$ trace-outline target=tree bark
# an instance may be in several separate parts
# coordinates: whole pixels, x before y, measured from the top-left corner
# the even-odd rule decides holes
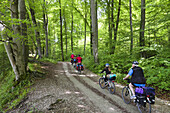
[[[98,60],[98,32],[97,17],[97,0],[91,0],[91,10],[92,24],[92,34],[93,40],[92,38],[93,44],[93,50],[94,62],[96,63],[100,62]]]
[[[35,33],[38,50],[38,52],[39,58],[43,58],[42,57],[41,44],[40,33],[37,28],[38,26],[37,21],[36,23],[35,12],[33,8],[33,7],[29,1],[29,5],[32,19],[33,24],[35,28]],[[34,0],[31,1],[34,3]]]
[[[26,23],[21,22],[21,26],[20,24],[21,30],[21,35],[25,38],[23,39],[22,40],[23,45],[22,43],[23,51],[22,49],[24,59],[25,67],[25,71],[27,68],[28,61],[29,51],[28,41],[27,34],[27,27]],[[20,14],[19,12],[20,16],[21,21],[22,20],[26,20],[26,13],[27,15],[26,11],[25,0],[19,0],[19,10]]]
[[[116,28],[114,30],[114,35],[113,48],[113,54],[114,54],[117,40],[117,34],[119,21],[120,12],[121,4],[121,0],[119,0],[119,6],[117,15]]]
[[[71,29],[71,49],[73,53],[73,9],[71,15],[72,16]],[[73,6],[73,0],[72,1],[72,8]]]
[[[112,46],[111,47],[111,53],[109,54],[114,54],[114,49],[112,49],[114,45],[113,46],[113,42],[112,38],[113,34],[112,34],[115,28],[114,21],[114,0],[112,0],[111,5],[111,24],[112,22],[111,27],[111,35],[110,33],[111,37],[111,41],[110,42]]]
[[[46,10],[46,6],[44,5],[46,5],[46,1],[44,0],[43,3],[44,1],[43,8],[43,15],[44,27],[45,35],[46,45],[45,46],[46,50],[45,48],[46,52],[45,50],[45,56],[48,57],[49,52],[48,54],[49,50],[48,52],[48,15]]]
[[[60,8],[60,33],[61,45],[61,50],[62,54],[61,52],[62,56],[62,61],[64,61],[63,46],[63,42],[62,31],[62,21],[61,8],[61,1],[59,0]]]
[[[132,21],[132,13],[131,0],[129,0],[129,4],[130,12],[130,22],[131,36],[131,40],[130,49],[130,53],[132,56],[133,44],[133,34]]]
[[[87,4],[86,0],[85,1],[85,21],[84,19],[85,28],[84,37],[85,35],[84,40],[84,54],[85,56],[86,44],[86,26],[87,14],[86,7],[87,7],[86,3]]]
[[[13,55],[13,51],[11,46],[9,42],[4,42],[4,46],[7,54],[8,55],[8,59],[9,59],[11,65],[15,75],[15,79],[18,80],[19,76],[19,73],[17,68],[15,59]],[[0,28],[1,34],[2,39],[7,40],[5,33],[4,26],[3,28],[0,24]]]
[[[140,29],[140,47],[144,47],[145,45],[144,33],[145,27],[145,0],[141,0],[141,16]],[[141,51],[141,55],[142,57],[145,56],[143,51],[142,53]]]
[[[65,40],[66,42],[65,41],[66,45],[66,57],[67,55],[67,24],[65,16],[65,8],[63,9],[64,15],[64,20],[65,32]]]
[[[90,50],[92,56],[93,54],[93,46],[92,37],[93,39],[92,32],[92,17],[90,14]],[[90,13],[91,15],[91,6],[90,8]],[[88,1],[91,2],[90,0]]]

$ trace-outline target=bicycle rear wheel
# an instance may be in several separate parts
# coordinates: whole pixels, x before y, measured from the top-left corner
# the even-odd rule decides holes
[[[99,79],[99,84],[102,89],[104,89],[106,87],[105,82],[103,77]]]
[[[111,94],[114,94],[116,90],[115,84],[112,82],[110,82],[110,85],[108,89]]]
[[[131,92],[129,88],[126,86],[122,89],[122,98],[126,104],[129,104],[131,102],[130,95],[131,97]]]
[[[150,103],[146,103],[146,105],[144,106],[140,104],[137,103],[138,109],[140,113],[151,113],[151,104]]]

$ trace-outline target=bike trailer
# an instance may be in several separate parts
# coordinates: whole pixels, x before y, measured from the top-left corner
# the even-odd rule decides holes
[[[115,80],[116,78],[116,74],[108,74],[107,78],[110,80]]]

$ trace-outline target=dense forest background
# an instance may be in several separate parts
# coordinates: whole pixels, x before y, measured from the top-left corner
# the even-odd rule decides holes
[[[170,50],[169,52],[170,44],[170,7],[169,9],[170,4],[169,0],[99,0],[0,0],[0,7],[0,54],[0,110],[5,109],[3,108],[9,109],[15,106],[25,96],[29,89],[33,75],[36,60],[37,61],[70,61],[70,56],[73,52],[76,55],[80,54],[82,56],[85,67],[96,73],[101,71],[106,63],[110,64],[112,72],[117,74],[117,82],[124,84],[123,78],[127,73],[131,67],[131,63],[135,60],[139,61],[139,65],[144,69],[144,73],[147,80],[147,85],[155,88],[158,97],[167,97],[168,93],[170,93]]]

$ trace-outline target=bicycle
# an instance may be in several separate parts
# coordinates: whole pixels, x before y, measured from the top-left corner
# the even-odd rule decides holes
[[[108,91],[109,89],[110,94],[114,94],[116,90],[115,83],[114,85],[115,80],[114,82],[115,78],[113,79],[108,79],[106,83],[105,80],[104,82],[105,76],[104,74],[100,79],[99,77],[99,84],[102,89],[103,89],[108,86]]]
[[[80,74],[81,74],[81,71],[85,69],[84,68],[82,64],[80,63],[77,64],[77,69]]]
[[[143,113],[151,113],[151,103],[152,105],[154,100],[151,100],[152,96],[151,98],[148,94],[147,96],[145,95],[138,95],[137,95],[135,100],[134,98],[134,102],[135,102],[137,107],[138,107],[139,112],[141,113],[145,112]],[[131,99],[130,98],[132,94],[132,93],[129,87],[129,84],[127,84],[122,90],[122,97],[123,101],[127,104],[131,103]],[[127,79],[128,83],[130,83],[130,79]]]

